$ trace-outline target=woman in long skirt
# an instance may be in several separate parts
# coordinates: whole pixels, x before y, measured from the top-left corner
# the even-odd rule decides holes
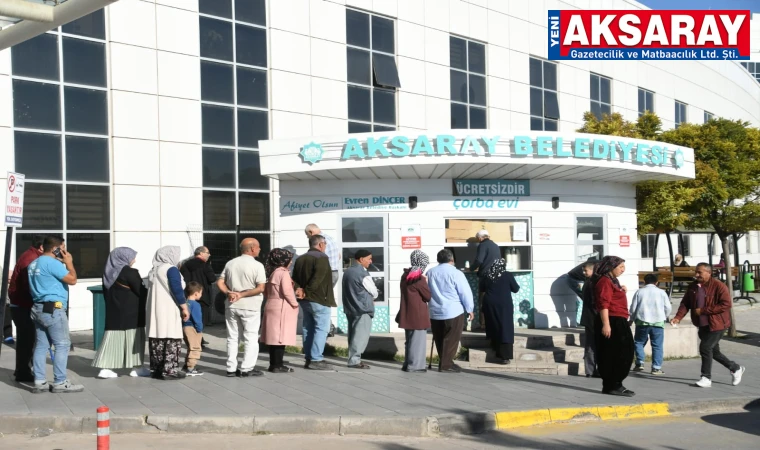
[[[176,379],[185,378],[186,374],[179,369],[180,356],[183,338],[182,322],[188,320],[189,312],[184,294],[184,282],[177,267],[180,260],[180,246],[165,246],[157,251],[153,260],[153,267],[149,274],[149,283],[147,317],[147,324],[149,341],[150,365],[153,377],[159,379]]]
[[[625,388],[622,382],[628,376],[634,356],[634,343],[632,333],[628,321],[629,313],[625,286],[621,285],[618,279],[625,271],[625,260],[615,256],[606,256],[597,264],[592,278],[595,307],[599,314],[595,321],[595,333],[598,371],[603,381],[603,394],[631,397],[635,396],[634,392]]]
[[[516,293],[521,289],[511,272],[507,271],[505,259],[501,258],[494,261],[488,270],[480,287],[484,293],[482,305],[483,312],[486,323],[486,335],[491,341],[491,345],[496,354],[497,362],[504,365],[508,364],[513,357],[514,331],[514,309],[512,293]]]
[[[430,326],[428,306],[431,296],[426,276],[424,274],[425,269],[429,262],[429,256],[419,250],[414,250],[410,256],[411,267],[404,270],[400,283],[401,300],[399,313],[396,319],[400,328],[404,329],[406,338],[405,349],[405,360],[401,369],[407,372],[418,373],[425,373],[427,330]]]
[[[265,268],[267,279],[265,290],[266,303],[264,309],[261,333],[261,342],[269,346],[270,363],[268,371],[274,373],[291,373],[295,369],[285,366],[283,361],[286,345],[295,345],[297,322],[299,311],[299,305],[295,296],[293,282],[288,268],[293,258],[293,254],[284,249],[279,248],[271,250],[267,258]]]
[[[150,376],[149,370],[143,366],[145,345],[145,312],[147,291],[137,270],[133,268],[137,252],[129,247],[117,247],[110,253],[104,270],[103,284],[106,311],[105,334],[91,366],[101,369],[97,378],[115,378],[119,375],[114,370],[138,368],[130,372],[130,376]]]

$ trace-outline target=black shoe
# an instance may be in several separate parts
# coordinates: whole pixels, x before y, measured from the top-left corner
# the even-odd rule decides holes
[[[176,372],[168,374],[163,375],[162,379],[167,380],[177,380],[186,378],[186,373],[182,371],[176,371]]]
[[[206,341],[206,340],[202,338],[201,344],[205,346],[210,344]]]
[[[446,369],[439,369],[439,372],[456,373],[460,373],[462,369],[461,368],[461,367],[455,364],[451,364],[453,365],[450,368]]]
[[[229,377],[234,377],[238,376],[239,371],[235,370],[237,371],[227,372],[226,371],[226,376]]]
[[[319,370],[323,371],[327,370],[331,370],[328,364],[323,361],[310,361],[305,364],[304,368],[310,370]]]
[[[294,372],[294,369],[286,366],[283,366],[279,367],[271,367],[267,370],[272,373],[290,373]]]
[[[199,376],[204,374],[203,372],[198,370],[195,368],[189,369],[185,368],[184,371],[184,372],[188,377]]]
[[[635,392],[629,390],[623,387],[619,388],[605,391],[605,390],[602,391],[604,394],[618,396],[627,397],[631,397],[635,396]]]
[[[239,376],[242,377],[251,377],[262,376],[263,372],[254,368],[248,371],[243,372],[241,371],[239,372]]]

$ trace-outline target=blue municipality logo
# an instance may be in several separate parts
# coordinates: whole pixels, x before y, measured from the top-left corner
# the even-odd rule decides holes
[[[674,152],[673,158],[676,168],[680,168],[683,167],[684,163],[684,155],[682,150],[678,149]]]
[[[312,142],[303,146],[300,152],[303,161],[313,165],[314,164],[322,160],[324,152],[320,144]]]

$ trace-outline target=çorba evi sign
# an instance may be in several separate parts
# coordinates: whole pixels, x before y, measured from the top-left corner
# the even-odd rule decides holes
[[[535,137],[515,135],[508,145],[508,154],[516,157],[533,156],[542,157],[629,161],[634,163],[651,166],[663,166],[681,168],[684,164],[683,151],[679,148],[671,149],[664,143],[651,144],[633,142],[612,137],[608,140],[579,137],[569,140],[571,144],[569,149],[565,148],[565,138],[542,136]],[[340,160],[383,158],[415,156],[443,156],[472,154],[481,155],[497,155],[497,143],[501,141],[501,136],[466,136],[459,145],[455,136],[449,135],[439,135],[432,137],[421,135],[414,138],[399,136],[368,137],[363,145],[357,138],[350,138],[344,145]],[[322,145],[312,142],[302,147],[300,154],[304,162],[315,164],[323,159],[324,153]]]

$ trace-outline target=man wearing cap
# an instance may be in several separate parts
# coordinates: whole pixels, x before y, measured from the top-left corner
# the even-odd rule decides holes
[[[491,240],[487,230],[482,229],[477,232],[476,237],[479,242],[475,259],[471,266],[471,270],[477,271],[479,279],[479,291],[485,275],[493,262],[502,257],[500,250],[497,244]],[[485,323],[482,316],[482,308],[481,306],[479,317],[480,328],[484,328]],[[478,299],[482,306],[482,294]]]
[[[378,290],[367,270],[372,261],[372,256],[370,252],[364,249],[360,249],[354,254],[355,263],[343,273],[343,306],[348,322],[348,342],[349,346],[348,357],[348,368],[367,369],[371,367],[362,362],[361,357],[367,346],[370,335],[372,320],[374,313],[374,301],[378,296]]]

